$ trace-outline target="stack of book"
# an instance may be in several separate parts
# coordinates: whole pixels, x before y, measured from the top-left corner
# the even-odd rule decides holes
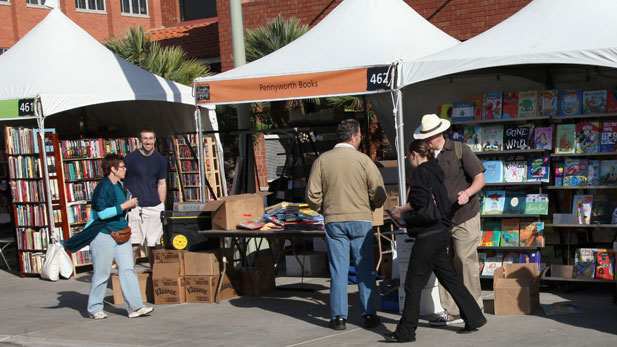
[[[310,209],[306,203],[298,203],[282,202],[275,205],[267,207],[262,218],[238,224],[238,227],[243,229],[258,230],[324,230],[324,217],[315,211]]]

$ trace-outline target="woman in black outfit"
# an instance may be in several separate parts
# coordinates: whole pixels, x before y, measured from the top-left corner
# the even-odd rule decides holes
[[[408,159],[411,166],[415,169],[412,176],[408,200],[408,204],[396,208],[392,213],[396,216],[413,209],[418,210],[426,204],[432,191],[437,206],[442,217],[440,221],[430,226],[416,227],[408,225],[407,229],[408,235],[416,239],[413,246],[406,279],[404,284],[406,296],[403,313],[395,331],[384,335],[387,342],[408,342],[415,341],[415,333],[418,323],[421,291],[428,281],[432,271],[444,287],[452,296],[459,308],[466,325],[456,332],[461,333],[467,333],[475,331],[487,322],[480,308],[455,271],[451,259],[447,256],[446,251],[450,241],[450,234],[449,229],[452,223],[445,216],[449,215],[451,206],[444,183],[444,174],[428,144],[423,140],[415,140],[409,145]]]

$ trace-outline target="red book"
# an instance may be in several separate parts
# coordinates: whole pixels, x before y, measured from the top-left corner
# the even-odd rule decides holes
[[[509,93],[503,93],[502,119],[513,118],[518,118],[518,107],[519,109],[518,100],[518,92],[513,92]]]

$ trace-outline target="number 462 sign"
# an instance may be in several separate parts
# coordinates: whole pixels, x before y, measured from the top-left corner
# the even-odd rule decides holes
[[[392,83],[395,79],[395,74],[396,68],[392,66],[383,66],[379,67],[373,67],[367,69],[367,91],[386,90],[393,89],[393,83]]]

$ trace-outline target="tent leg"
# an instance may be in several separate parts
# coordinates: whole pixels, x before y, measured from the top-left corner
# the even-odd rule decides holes
[[[399,199],[400,205],[405,205],[407,196],[406,191],[405,161],[405,155],[406,151],[405,147],[404,136],[403,110],[402,91],[399,89],[394,92],[396,93],[394,109],[396,140],[396,146],[398,170],[399,186]]]
[[[203,137],[203,133],[201,117],[201,112],[198,106],[197,108],[196,106],[194,115],[196,124],[198,145],[197,147],[198,155],[199,174],[200,180],[200,201],[203,202],[207,201],[206,196],[208,191],[205,187],[205,173],[204,156]]]

